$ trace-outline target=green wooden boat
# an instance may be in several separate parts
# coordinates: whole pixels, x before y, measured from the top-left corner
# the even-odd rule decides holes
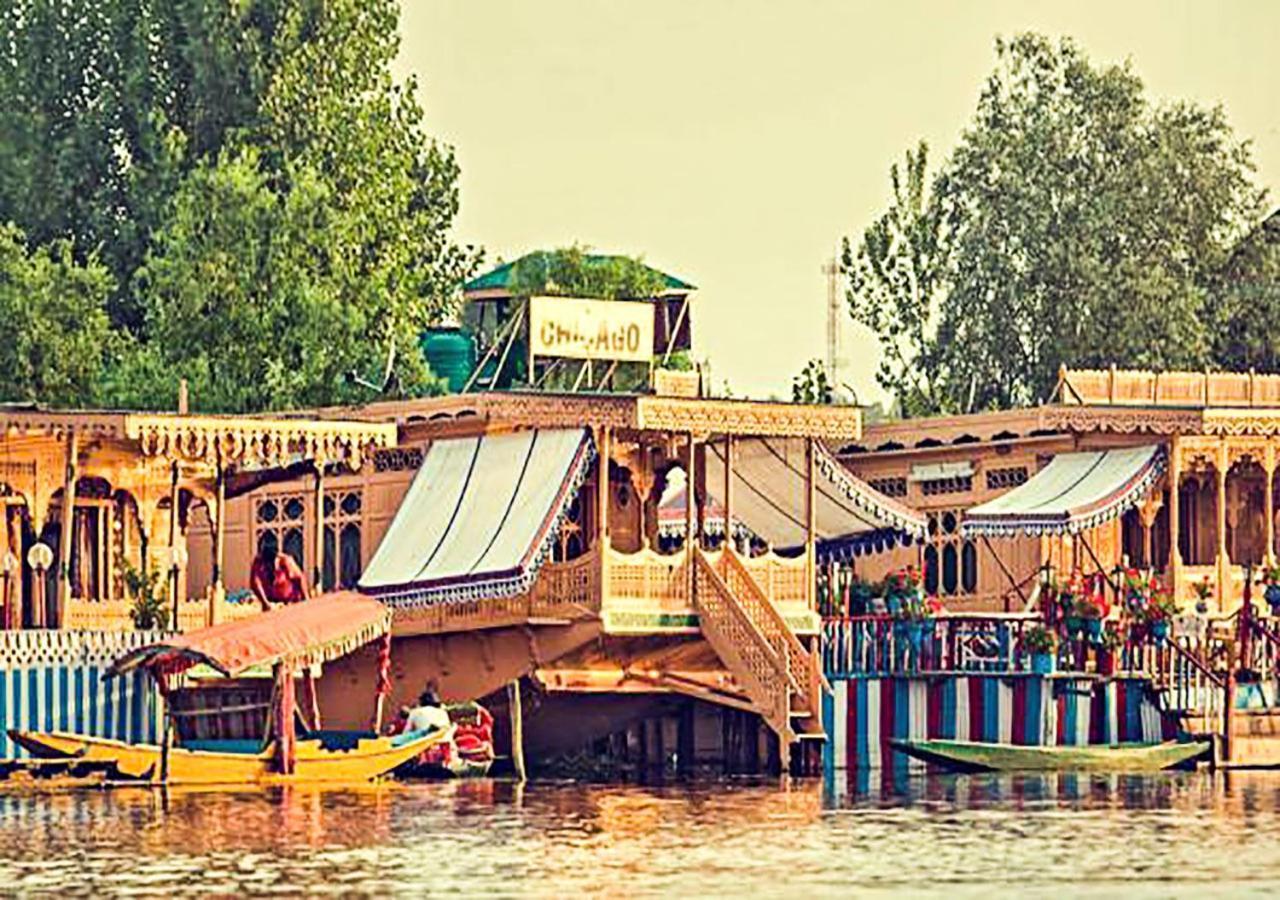
[[[1116,745],[1054,746],[1026,746],[1006,744],[944,740],[910,740],[890,739],[893,748],[913,757],[954,771],[971,772],[1000,771],[1081,771],[1114,772],[1157,771],[1187,763],[1211,751],[1209,742],[1168,742],[1157,744],[1124,743]]]

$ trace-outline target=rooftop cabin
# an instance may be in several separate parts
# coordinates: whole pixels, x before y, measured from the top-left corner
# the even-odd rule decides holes
[[[465,284],[461,330],[438,329],[424,338],[424,350],[434,371],[450,373],[452,390],[505,389],[520,386],[547,390],[579,388],[628,392],[651,390],[697,396],[701,389],[696,373],[682,370],[692,347],[691,299],[696,287],[682,279],[620,256],[585,254],[575,251],[534,252],[477,277]],[[563,264],[574,266],[573,276],[587,282],[577,288],[598,299],[609,271],[621,267],[644,283],[640,294],[609,300],[591,299],[556,284],[556,267]],[[619,347],[613,353],[573,346],[572,334],[604,326],[631,330],[634,346]]]
[[[862,439],[841,448],[841,461],[870,484],[928,515],[929,536],[923,551],[927,585],[956,610],[1014,610],[1025,604],[1041,565],[1050,564],[1061,572],[1075,567],[1110,572],[1121,563],[1160,571],[1167,576],[1183,609],[1195,606],[1197,585],[1209,584],[1214,610],[1234,611],[1243,596],[1245,568],[1275,565],[1278,552],[1275,522],[1279,502],[1274,477],[1280,440],[1280,374],[1063,370],[1053,402],[1037,408],[884,423],[868,428]],[[1116,483],[1093,485],[1099,493],[1088,502],[1107,507],[1115,516],[1059,535],[1053,529],[1011,528],[1002,538],[964,528],[970,513],[1018,489],[1026,498],[1035,492],[1025,487],[1058,456],[1138,446],[1150,448],[1161,475],[1137,492],[1123,481],[1128,469],[1112,469]],[[890,568],[910,561],[912,553],[900,551],[870,560],[862,574],[879,578]],[[1036,511],[995,508],[1002,516]],[[1046,494],[1037,500],[1045,513],[1052,504]]]

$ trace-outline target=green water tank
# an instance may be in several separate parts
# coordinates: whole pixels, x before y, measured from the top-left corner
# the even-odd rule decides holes
[[[458,327],[439,327],[426,330],[420,337],[420,346],[432,373],[447,381],[450,391],[457,392],[464,388],[476,364],[476,351],[473,337]]]

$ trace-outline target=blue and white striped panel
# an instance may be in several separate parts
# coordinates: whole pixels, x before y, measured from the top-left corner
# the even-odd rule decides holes
[[[28,753],[8,738],[8,729],[67,731],[88,735],[113,738],[132,743],[156,743],[159,735],[160,706],[149,678],[142,670],[108,680],[103,677],[106,667],[102,665],[47,664],[0,669],[0,759],[28,757]]]

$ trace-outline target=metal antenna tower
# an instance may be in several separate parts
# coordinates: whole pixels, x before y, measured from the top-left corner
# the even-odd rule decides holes
[[[841,312],[838,287],[839,266],[835,256],[822,266],[822,271],[827,277],[827,315],[826,338],[826,357],[825,362],[829,383],[834,387],[842,384],[839,371],[843,363],[840,352]]]

